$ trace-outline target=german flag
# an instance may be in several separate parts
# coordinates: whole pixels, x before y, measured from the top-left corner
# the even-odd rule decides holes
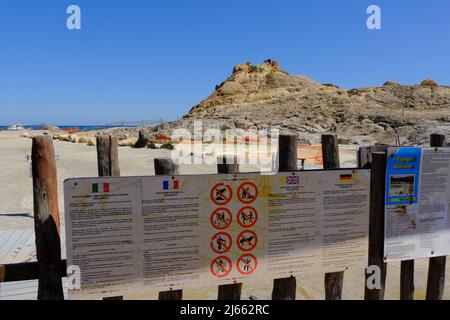
[[[352,181],[353,176],[351,175],[353,174],[341,174],[340,177],[340,181],[343,182],[347,182]]]

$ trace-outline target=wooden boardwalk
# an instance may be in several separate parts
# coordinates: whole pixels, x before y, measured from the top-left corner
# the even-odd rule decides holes
[[[0,264],[10,264],[36,261],[35,236],[33,229],[27,229],[25,230],[0,230]],[[6,283],[0,283],[0,300],[36,300],[37,296],[38,280],[31,280],[29,281],[25,281]],[[65,246],[65,235],[62,231],[61,243],[62,251],[62,258],[66,259]],[[63,279],[64,296],[67,297],[67,291],[66,278]]]

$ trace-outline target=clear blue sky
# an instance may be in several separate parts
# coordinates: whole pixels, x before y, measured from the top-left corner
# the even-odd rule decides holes
[[[320,82],[331,82],[345,88],[380,85],[387,80],[394,80],[407,84],[419,83],[423,78],[432,78],[440,83],[450,85],[450,0],[371,0],[294,0],[290,1],[236,0],[217,1],[209,0],[70,0],[0,0],[0,125],[18,121],[29,124],[38,123],[69,124],[101,124],[112,121],[150,119],[156,118],[175,119],[180,117],[214,90],[214,86],[230,75],[233,65],[248,61],[259,63],[268,58],[278,60],[284,70],[292,74],[304,74]],[[69,31],[66,27],[66,7],[71,4],[80,5],[82,12],[82,31]],[[372,32],[366,28],[366,10],[369,4],[378,4],[382,10],[382,30]]]

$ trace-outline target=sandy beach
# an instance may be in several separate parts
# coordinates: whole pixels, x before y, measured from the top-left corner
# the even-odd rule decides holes
[[[20,137],[20,132],[0,131],[0,158],[2,191],[0,195],[0,229],[20,229],[33,227],[32,215],[33,209],[31,167],[31,162],[29,158],[31,154],[31,146],[32,140]],[[63,183],[65,179],[79,177],[93,177],[98,175],[97,168],[96,147],[83,144],[75,144],[55,140],[54,144],[58,175],[58,189],[61,219],[63,222],[64,214]],[[121,147],[119,153],[121,176],[131,176],[154,175],[153,159],[159,157],[170,157],[170,150],[134,149],[127,147]],[[216,173],[216,166],[198,165],[182,165],[180,169],[182,174],[201,173]]]
[[[30,161],[28,157],[31,152],[31,139],[22,138],[18,132],[10,132],[2,131],[0,135],[0,230],[23,229],[33,229],[33,215],[32,180],[30,174]],[[61,218],[61,223],[64,223],[62,182],[67,178],[97,176],[96,147],[59,141],[54,141],[58,172],[58,187]],[[169,157],[169,150],[135,149],[122,146],[119,151],[120,166],[122,176],[154,175],[153,161],[154,157]],[[303,276],[297,279],[297,299],[323,299],[324,295],[323,282],[323,276]],[[343,299],[362,299],[364,291],[364,270],[346,272],[344,283]],[[388,266],[387,278],[386,299],[399,299],[400,263],[393,263]],[[415,287],[415,299],[424,299],[426,287],[428,260],[416,260]],[[216,173],[216,165],[184,165],[180,167],[181,174],[206,173]],[[194,290],[191,294],[188,290],[184,298],[206,298],[197,295]],[[450,272],[447,271],[446,282],[446,289],[450,284]],[[450,299],[450,293],[448,289],[444,294],[444,299]],[[244,166],[241,171],[251,171],[252,167]],[[270,298],[270,291],[264,296],[258,298]],[[243,296],[245,299],[247,293],[244,288]]]

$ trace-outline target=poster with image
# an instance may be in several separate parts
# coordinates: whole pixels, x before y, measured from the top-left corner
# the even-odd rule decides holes
[[[450,254],[450,221],[448,212],[450,197],[450,148],[433,148],[403,147],[401,148],[389,148],[387,154],[386,183],[385,218],[385,238],[384,253],[386,261],[396,261],[430,257]]]

